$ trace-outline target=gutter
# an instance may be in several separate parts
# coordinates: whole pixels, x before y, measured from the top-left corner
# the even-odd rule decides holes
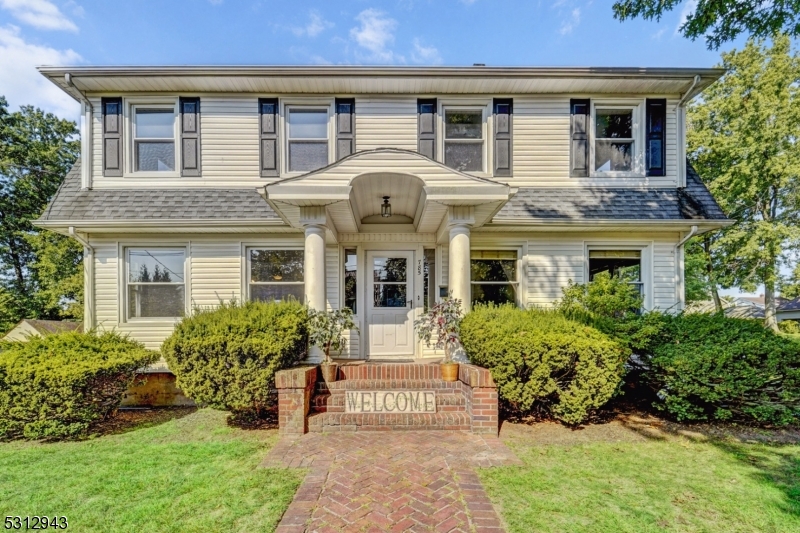
[[[692,225],[689,233],[680,241],[675,245],[675,249],[677,250],[682,247],[685,243],[693,237],[698,234],[698,225]]]
[[[82,236],[76,231],[74,226],[69,226],[69,235],[84,246],[84,307],[85,311],[84,322],[84,331],[91,331],[95,326],[94,276],[95,271],[94,267],[95,251],[89,241]]]

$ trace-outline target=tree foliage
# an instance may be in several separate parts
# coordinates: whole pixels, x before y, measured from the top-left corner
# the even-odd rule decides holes
[[[756,38],[767,38],[777,33],[785,33],[793,37],[800,35],[800,0],[699,0],[693,13],[689,14],[679,30],[687,38],[694,40],[704,35],[708,49],[718,49],[723,43],[733,40],[742,34],[748,34]],[[613,5],[614,17],[622,21],[639,17],[649,20],[654,19],[658,21],[668,12],[683,4],[685,0],[617,0]]]
[[[81,291],[78,275],[82,249],[66,237],[39,231],[30,222],[39,217],[79,154],[78,131],[74,122],[64,120],[31,106],[23,106],[18,112],[9,112],[6,100],[0,96],[0,330],[6,330],[22,317],[54,319],[80,316]]]
[[[779,266],[789,260],[789,254],[800,240],[800,178],[800,57],[792,53],[789,37],[777,36],[769,46],[763,41],[750,40],[743,49],[724,53],[722,65],[727,71],[723,78],[704,92],[702,100],[692,105],[688,111],[689,127],[687,137],[690,159],[728,216],[737,223],[712,236],[708,253],[714,268],[714,282],[726,287],[737,286],[750,292],[763,283],[766,302],[766,325],[775,329],[775,293],[782,280]]]

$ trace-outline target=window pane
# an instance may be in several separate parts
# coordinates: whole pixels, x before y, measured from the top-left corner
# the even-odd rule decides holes
[[[175,167],[174,161],[175,161],[174,142],[142,142],[140,141],[136,143],[136,150],[137,154],[136,161],[136,171],[173,171]]]
[[[276,283],[272,284],[250,284],[250,299],[262,301],[277,301],[293,299],[302,302],[304,301],[304,284],[297,284]]]
[[[153,249],[149,250],[137,249],[130,249],[128,253],[129,259],[129,281],[133,283],[162,282],[184,283],[184,250],[173,250]]]
[[[406,282],[407,261],[406,258],[373,258],[373,280],[377,282],[385,281],[392,282]]]
[[[632,167],[633,141],[623,142],[601,141],[596,141],[595,146],[595,169],[602,172],[615,171],[630,171]]]
[[[289,171],[309,172],[323,167],[328,164],[328,143],[327,142],[289,142]]]
[[[374,307],[406,307],[406,284],[374,284]]]
[[[516,260],[477,260],[473,259],[471,262],[471,281],[497,282],[516,281]]]
[[[491,302],[498,305],[506,303],[516,304],[516,285],[508,284],[489,285],[479,284],[472,284],[472,303],[487,303]]]
[[[183,317],[185,312],[185,294],[183,285],[130,284],[128,288],[128,318],[164,318]]]
[[[174,139],[174,111],[170,109],[137,109],[135,121],[135,137],[140,138],[165,139]]]
[[[482,139],[482,111],[446,111],[445,116],[445,139]]]
[[[445,143],[445,165],[451,168],[461,171],[483,171],[483,143]]]
[[[619,277],[628,281],[637,282],[641,281],[641,263],[639,258],[590,258],[589,262],[590,276],[590,281],[594,280],[595,275],[602,272],[607,272],[615,277]]]
[[[435,249],[424,249],[424,292],[425,296],[424,309],[426,311],[436,303],[435,278]]]
[[[596,109],[596,138],[632,138],[633,112],[631,109]]]
[[[350,309],[354,314],[357,313],[357,257],[355,249],[345,249],[344,280],[345,307]]]
[[[327,139],[328,127],[328,114],[327,110],[308,109],[290,109],[288,118],[289,126],[289,138],[294,139]]]
[[[304,250],[264,250],[250,249],[250,273],[252,282],[304,282]]]

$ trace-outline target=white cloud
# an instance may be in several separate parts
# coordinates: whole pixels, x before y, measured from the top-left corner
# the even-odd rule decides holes
[[[414,49],[411,54],[411,59],[416,63],[431,65],[437,65],[443,62],[442,58],[437,48],[433,46],[424,46],[418,38],[413,39],[413,45]]]
[[[689,16],[693,14],[696,9],[698,4],[698,0],[687,0],[683,5],[682,10],[681,8],[680,18],[674,32],[676,35],[680,34],[680,29],[686,22]]]
[[[58,50],[50,47],[28,43],[21,37],[19,28],[12,25],[0,28],[0,78],[3,82],[0,92],[7,98],[11,110],[16,110],[22,105],[32,105],[54,113],[60,117],[75,120],[79,118],[79,104],[40,74],[35,67],[42,65],[68,65],[83,62],[82,56],[70,49]]]
[[[565,35],[569,34],[580,24],[581,14],[581,8],[574,8],[571,13],[571,16],[567,19],[563,21],[559,31],[560,35]]]
[[[390,63],[398,61],[404,62],[404,58],[396,55],[387,47],[394,43],[394,31],[397,26],[397,21],[388,17],[381,11],[370,8],[359,13],[355,18],[361,25],[350,30],[350,37],[362,48],[370,53],[365,56],[360,56],[359,59],[375,63]]]
[[[303,27],[292,27],[291,30],[296,36],[300,37],[302,36],[315,37],[326,29],[333,27],[333,23],[324,19],[317,11],[311,10],[309,14],[310,21]]]
[[[10,11],[11,15],[20,21],[39,29],[48,30],[63,30],[77,32],[78,28],[67,16],[63,14],[57,6],[48,0],[0,0],[0,8]]]

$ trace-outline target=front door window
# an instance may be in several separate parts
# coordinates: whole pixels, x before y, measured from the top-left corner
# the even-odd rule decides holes
[[[385,307],[399,307],[403,308],[407,306],[407,257],[373,257],[373,285],[374,307],[378,308]]]

